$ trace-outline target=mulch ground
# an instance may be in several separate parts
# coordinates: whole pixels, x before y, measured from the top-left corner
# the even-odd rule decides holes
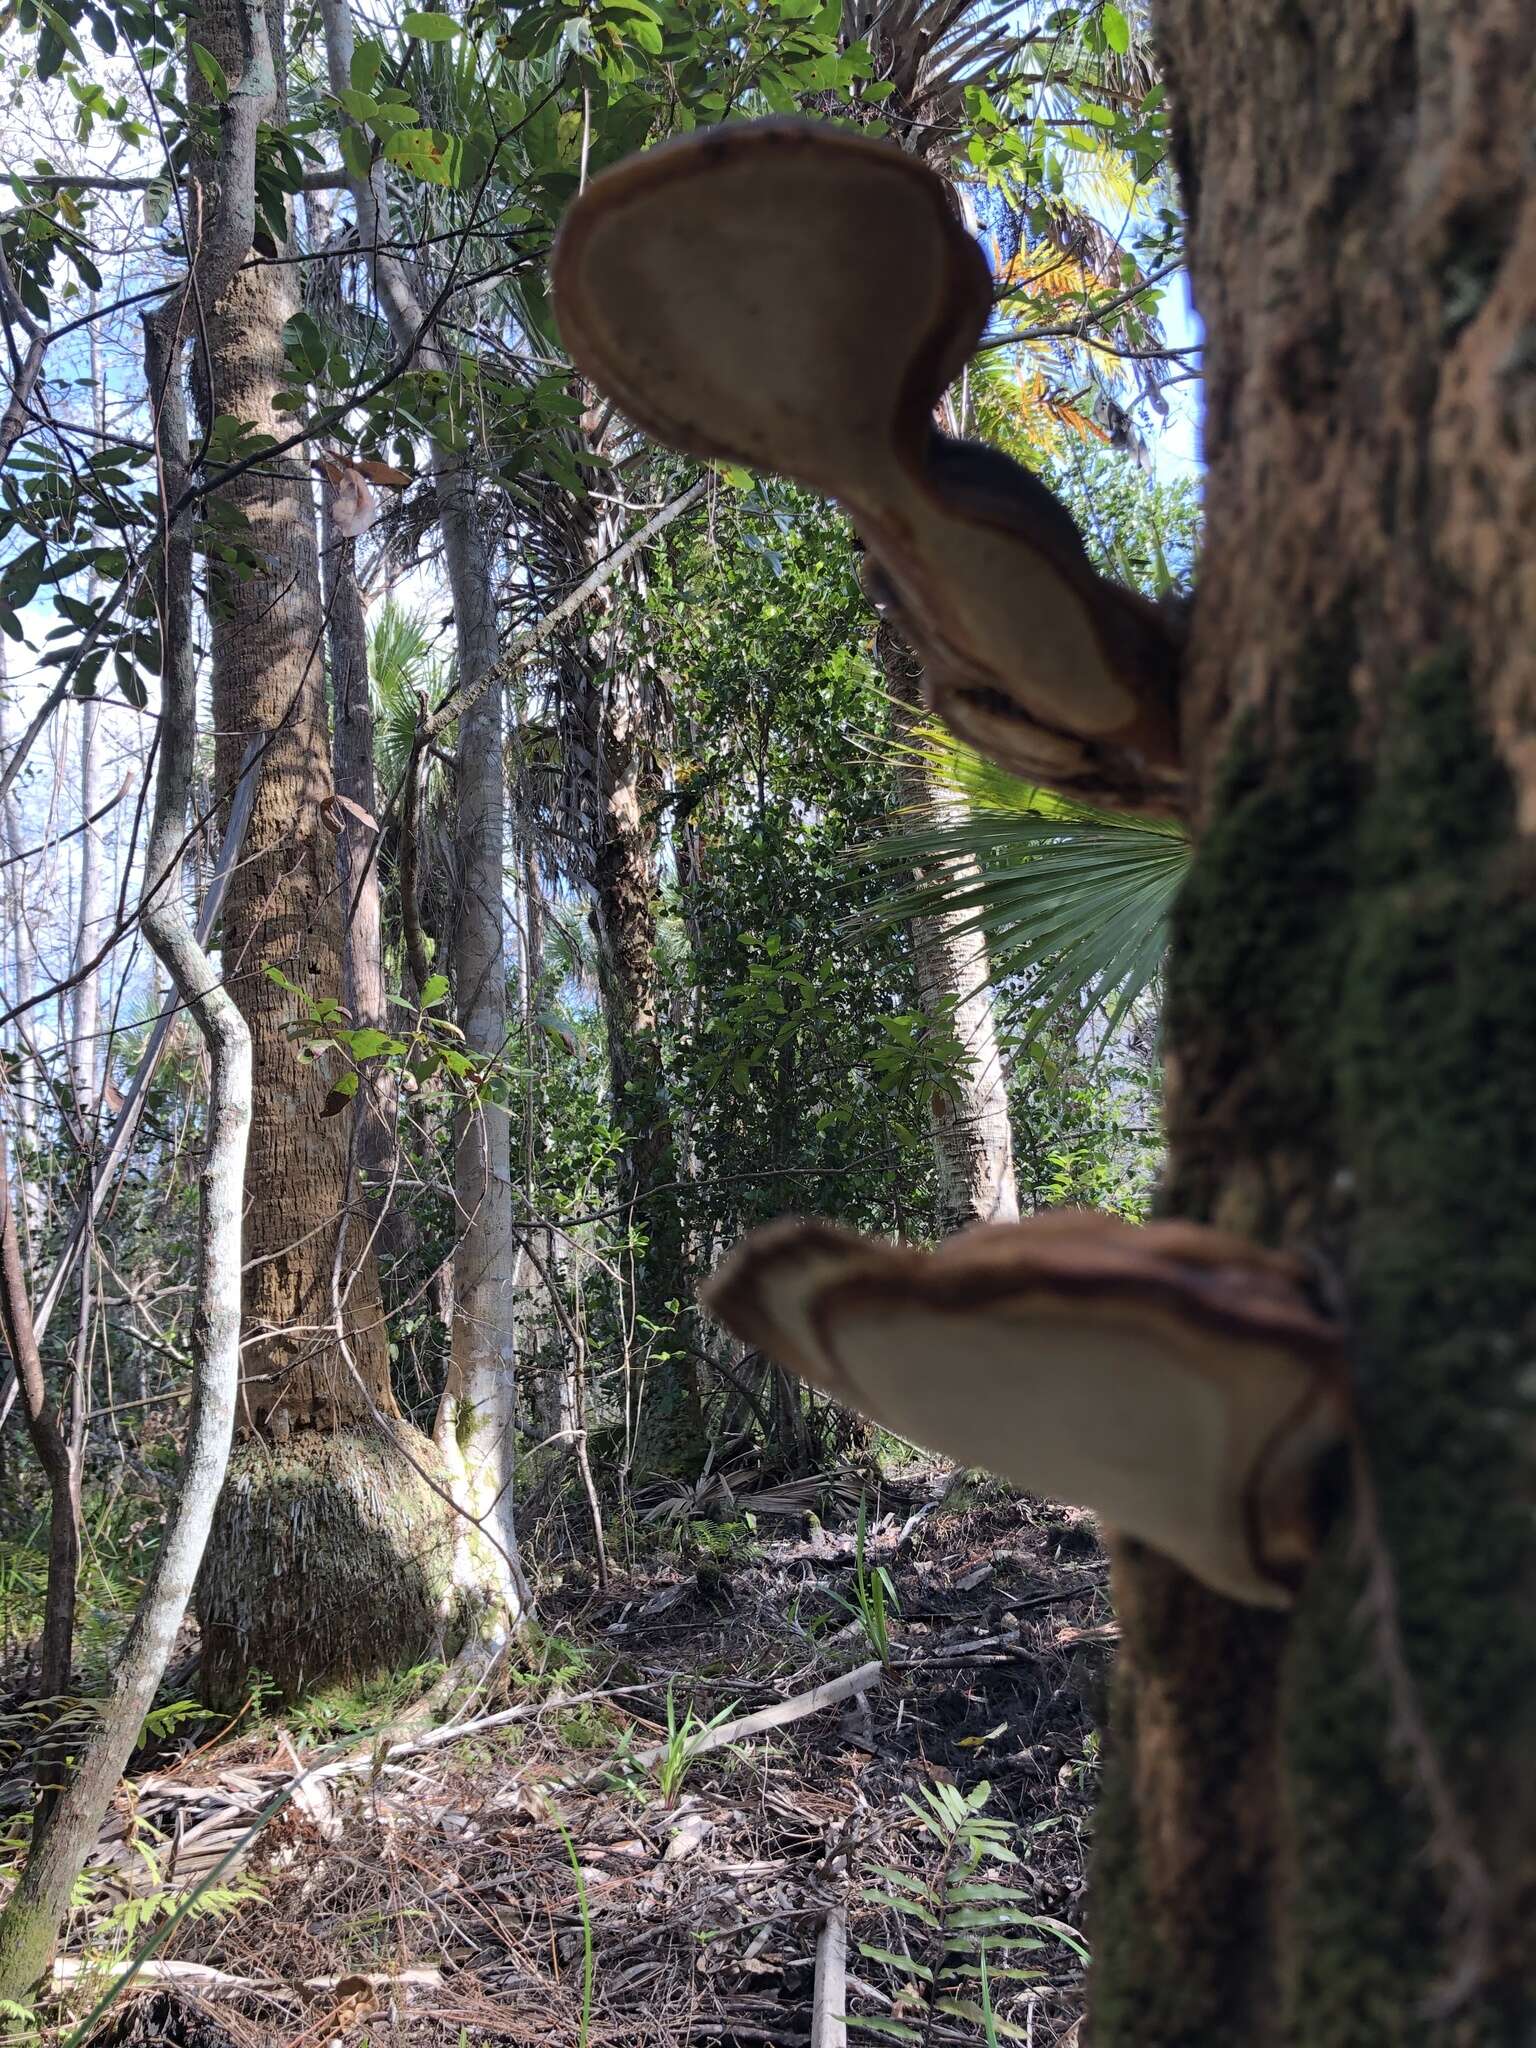
[[[330,1775],[311,1777],[253,1837],[255,1823],[316,1753],[273,1727],[161,1762],[126,1790],[95,1858],[96,1901],[71,1934],[65,2003],[79,2019],[113,1903],[194,1883],[245,1842],[217,1882],[250,1891],[243,1904],[180,1922],[148,1967],[152,1987],[121,1997],[92,2039],[97,2048],[435,2044],[631,2048],[694,2043],[808,2048],[831,1928],[847,1928],[843,1992],[853,2040],[983,2041],[976,2018],[929,2006],[920,1971],[937,1938],[918,1913],[891,1907],[943,1881],[944,1849],[924,1819],[945,1787],[984,1797],[1015,1861],[985,1869],[1038,1924],[1022,1970],[990,1987],[1001,2036],[1049,2048],[1068,2039],[1080,2009],[1085,1846],[1113,1624],[1092,1524],[994,1487],[945,1490],[945,1474],[920,1471],[878,1504],[866,1561],[884,1563],[898,1591],[891,1664],[854,1694],[692,1762],[669,1794],[646,1750],[665,1741],[668,1719],[738,1717],[806,1695],[873,1657],[866,1634],[848,1612],[856,1571],[852,1523],[759,1514],[755,1541],[736,1551],[685,1532],[595,1593],[569,1582],[543,1591],[535,1666],[456,1718],[517,1706],[524,1717],[426,1748],[430,1730],[409,1730],[395,1749],[355,1742]]]

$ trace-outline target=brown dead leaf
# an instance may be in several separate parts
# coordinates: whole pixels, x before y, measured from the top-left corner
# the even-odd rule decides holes
[[[369,458],[355,458],[353,466],[372,482],[386,488],[400,490],[407,489],[413,480],[409,474],[380,460]]]

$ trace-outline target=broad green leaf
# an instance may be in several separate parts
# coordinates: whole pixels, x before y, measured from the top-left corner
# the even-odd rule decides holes
[[[430,42],[445,42],[453,39],[461,33],[460,25],[445,13],[431,10],[408,11],[402,18],[401,28],[407,36]]]
[[[372,94],[386,55],[383,45],[378,40],[359,40],[354,50],[350,67],[350,85],[353,90],[367,94]]]
[[[403,1042],[374,1027],[362,1027],[347,1035],[348,1048],[356,1060],[363,1061],[377,1057],[386,1052],[404,1051]]]
[[[228,78],[218,59],[203,45],[193,41],[189,47],[197,69],[215,98],[221,102],[228,99],[230,90]]]

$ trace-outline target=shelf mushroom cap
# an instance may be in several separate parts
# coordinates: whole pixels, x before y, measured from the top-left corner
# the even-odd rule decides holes
[[[1150,811],[1176,809],[1181,786],[1175,720],[1177,640],[1157,607],[1095,573],[1072,518],[1031,473],[998,452],[947,439],[934,428],[934,410],[981,340],[992,309],[992,279],[981,251],[956,218],[944,182],[901,149],[808,121],[739,123],[674,139],[598,175],[566,213],[553,255],[556,318],[576,366],[653,439],[691,454],[776,472],[843,502],[881,571],[926,668],[932,706],[966,739],[1014,771],[1089,802]]]
[[[704,1304],[738,1336],[836,1399],[902,1436],[1051,1498],[1094,1509],[1109,1525],[1172,1558],[1210,1588],[1246,1604],[1285,1608],[1316,1549],[1318,1476],[1349,1430],[1339,1328],[1310,1307],[1295,1262],[1223,1232],[1176,1221],[1137,1227],[1091,1212],[1064,1212],[968,1231],[929,1253],[862,1238],[826,1224],[786,1220],[757,1231],[730,1255],[701,1291]]]

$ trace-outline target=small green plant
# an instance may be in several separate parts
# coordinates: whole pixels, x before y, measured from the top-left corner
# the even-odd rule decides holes
[[[506,1672],[505,1685],[514,1698],[544,1698],[553,1693],[579,1691],[593,1684],[590,1652],[570,1639],[542,1628],[536,1620],[528,1621],[521,1630],[516,1647],[516,1663]]]
[[[587,1887],[574,1842],[563,1816],[551,1800],[548,1804],[549,1814],[561,1836],[575,1881],[583,1942],[582,2004],[578,2048],[588,2048],[595,1972],[595,1949]]]
[[[882,1664],[889,1664],[891,1655],[890,1616],[900,1617],[899,1600],[891,1574],[884,1564],[870,1565],[867,1559],[867,1501],[861,1496],[856,1531],[854,1596],[852,1600],[840,1598],[839,1603],[858,1619],[868,1643]]]
[[[1059,1920],[1025,1910],[1031,1893],[998,1880],[990,1867],[1016,1865],[1019,1860],[1009,1845],[1010,1823],[983,1812],[991,1788],[984,1781],[966,1796],[948,1784],[922,1790],[921,1798],[904,1801],[935,1851],[931,1869],[917,1873],[882,1864],[870,1868],[886,1889],[864,1891],[862,1905],[894,1914],[911,1943],[902,1952],[860,1942],[861,1956],[891,1972],[899,1982],[888,2016],[848,2015],[848,2025],[895,2041],[920,2044],[930,2039],[940,2020],[973,2024],[989,2048],[1007,2040],[1027,2040],[1027,2030],[998,2015],[994,1988],[1037,1981],[1042,1971],[1016,1963],[1015,1957],[1042,1950],[1052,1938],[1086,1963],[1089,1958],[1078,1934]]]
[[[672,1807],[677,1803],[689,1770],[704,1737],[728,1720],[735,1711],[734,1705],[728,1705],[707,1721],[700,1719],[690,1708],[680,1721],[677,1714],[673,1686],[669,1684],[667,1695],[667,1739],[653,1767],[654,1779],[665,1806]]]
[[[415,1704],[442,1674],[443,1666],[432,1660],[409,1667],[372,1676],[358,1682],[327,1686],[283,1709],[287,1727],[301,1741],[320,1742],[367,1734],[387,1727],[407,1707]]]
[[[227,1883],[211,1884],[190,1897],[180,1889],[160,1887],[141,1894],[131,1894],[112,1906],[99,1921],[95,1937],[115,1953],[170,1916],[186,1901],[185,1917],[190,1920],[228,1917],[242,1906],[259,1900],[264,1894],[260,1879],[243,1873]]]
[[[152,1738],[161,1739],[169,1737],[188,1724],[216,1718],[211,1711],[192,1699],[183,1698],[151,1707],[144,1719],[139,1740],[141,1745]]]

